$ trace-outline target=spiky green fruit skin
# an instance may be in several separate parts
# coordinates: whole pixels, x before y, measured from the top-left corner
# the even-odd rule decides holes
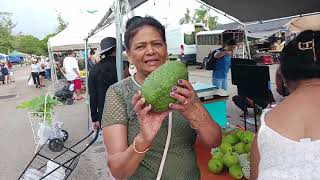
[[[145,80],[141,88],[142,95],[145,99],[147,104],[151,104],[152,110],[155,112],[161,112],[165,111],[169,109],[169,103],[175,103],[176,99],[172,98],[170,95],[173,86],[175,86],[178,84],[178,80],[181,79],[188,80],[188,72],[186,66],[183,62],[179,61],[168,61],[162,65],[150,74]]]

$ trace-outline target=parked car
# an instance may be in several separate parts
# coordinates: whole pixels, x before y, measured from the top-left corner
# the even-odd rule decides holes
[[[21,64],[19,63],[23,62],[23,57],[10,57],[9,55],[9,61],[14,64]]]

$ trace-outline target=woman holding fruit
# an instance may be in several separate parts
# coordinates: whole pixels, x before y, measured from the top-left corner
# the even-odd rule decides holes
[[[177,86],[172,87],[170,96],[179,102],[169,105],[169,110],[159,113],[153,112],[151,106],[145,104],[145,99],[141,97],[140,87],[148,75],[160,66],[165,63],[168,56],[165,35],[165,28],[158,21],[151,17],[136,17],[132,18],[127,22],[125,36],[124,40],[128,56],[137,70],[136,74],[109,87],[106,98],[102,125],[103,129],[104,143],[107,150],[107,162],[113,176],[119,179],[156,179],[162,156],[166,142],[168,123],[168,116],[171,111],[173,114],[173,124],[171,140],[162,175],[162,179],[174,179],[193,180],[200,179],[200,176],[196,161],[195,151],[193,146],[198,135],[203,144],[209,147],[215,147],[219,145],[221,140],[221,128],[215,123],[207,112],[197,100],[197,96],[190,83],[186,80],[180,79]]]
[[[320,158],[319,154],[320,150],[320,123],[318,114],[320,107],[320,31],[313,31],[309,30],[300,33],[297,37],[286,45],[282,52],[280,59],[280,70],[286,86],[289,90],[290,94],[283,102],[261,116],[261,126],[257,135],[255,138],[251,152],[251,180],[286,180],[319,179],[320,171]]]

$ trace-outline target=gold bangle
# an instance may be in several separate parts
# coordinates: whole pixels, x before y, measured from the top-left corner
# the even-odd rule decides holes
[[[139,151],[135,149],[137,148],[135,147],[136,145],[135,146],[136,142],[137,135],[134,139],[132,146],[132,148],[134,151],[135,152],[139,154],[143,154],[147,152],[150,148],[149,147],[145,150],[143,151]]]

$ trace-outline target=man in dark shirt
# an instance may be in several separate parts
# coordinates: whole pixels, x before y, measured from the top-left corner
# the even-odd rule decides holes
[[[93,61],[93,57],[95,54],[95,50],[91,49],[88,57],[87,64],[87,70],[90,71],[90,70],[94,65],[95,63]]]
[[[93,66],[89,72],[88,83],[89,86],[90,104],[91,117],[94,129],[100,128],[100,127],[105,100],[105,95],[109,87],[113,84],[117,82],[116,57],[116,39],[111,37],[106,37],[101,42],[101,47],[102,51],[100,53],[101,61]],[[129,63],[124,61],[124,71],[128,71]],[[127,74],[129,73],[124,73]]]

